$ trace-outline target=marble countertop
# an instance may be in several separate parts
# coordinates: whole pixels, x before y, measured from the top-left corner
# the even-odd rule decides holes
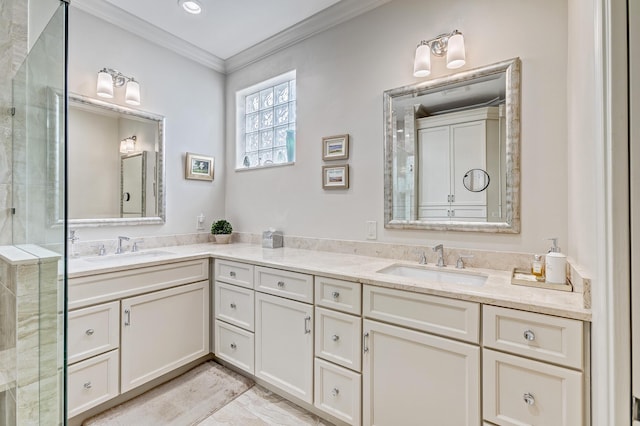
[[[290,248],[269,249],[250,244],[233,243],[228,245],[204,244],[166,247],[126,254],[76,258],[69,260],[68,277],[72,278],[111,272],[132,268],[152,266],[171,262],[211,257],[249,263],[367,284],[470,301],[587,321],[591,321],[591,310],[583,307],[583,293],[567,292],[514,285],[510,283],[511,271],[476,268],[467,268],[463,272],[487,275],[485,285],[479,286],[441,283],[422,279],[389,275],[377,272],[392,265],[399,264],[423,267],[416,262],[404,262],[391,259]],[[424,268],[461,272],[452,265],[442,268],[428,265]]]

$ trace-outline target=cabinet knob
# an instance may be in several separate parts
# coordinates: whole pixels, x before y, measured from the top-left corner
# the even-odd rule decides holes
[[[333,397],[337,397],[339,394],[339,389],[337,388],[333,388],[331,392],[331,396]]]
[[[338,291],[333,291],[332,294],[333,299],[336,300],[339,298],[340,294]]]
[[[523,334],[525,340],[530,341],[534,341],[535,339],[535,333],[531,330],[526,330]]]
[[[277,284],[278,287],[283,288],[285,286],[285,282],[283,281],[278,281]]]
[[[235,303],[231,303],[230,306],[230,308],[235,309],[236,309],[236,305]]]
[[[332,335],[331,339],[335,342],[337,342],[339,340],[339,336],[334,334],[335,335]]]
[[[234,350],[238,347],[237,346],[235,343],[231,343],[230,345],[231,349],[235,349]]]
[[[94,334],[94,329],[87,329],[85,332],[86,335],[90,336]]]
[[[83,387],[86,389],[90,389],[92,388],[92,384],[89,380],[89,382],[84,383]]]
[[[235,278],[236,276],[236,272],[234,271],[230,271],[229,273],[230,277]]]
[[[523,396],[523,398],[524,402],[528,405],[534,405],[535,403],[535,399],[533,395],[529,393],[525,393]]]

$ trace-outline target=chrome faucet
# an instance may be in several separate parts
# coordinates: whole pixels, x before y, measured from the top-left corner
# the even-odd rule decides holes
[[[129,237],[123,236],[118,236],[118,246],[116,250],[115,254],[119,254],[124,253],[124,249],[122,247],[122,242],[125,241],[129,241],[130,239]]]
[[[444,260],[443,245],[439,244],[432,248],[434,252],[438,253],[438,259],[436,265],[436,266],[441,267],[445,267],[446,265]]]
[[[419,264],[425,265],[427,264],[427,260],[426,255],[424,251],[422,251],[419,261]]]
[[[456,268],[460,269],[464,269],[465,267],[464,260],[462,259],[468,258],[472,258],[475,256],[468,254],[460,254],[456,263]]]

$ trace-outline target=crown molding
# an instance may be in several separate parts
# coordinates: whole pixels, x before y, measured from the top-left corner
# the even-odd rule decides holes
[[[169,33],[162,29],[123,10],[104,0],[75,0],[71,2],[71,6],[97,17],[123,29],[139,36],[168,49],[180,55],[210,68],[221,73],[225,73],[225,62],[220,58],[188,42]]]
[[[176,53],[221,73],[230,73],[238,70],[288,47],[365,13],[391,1],[392,0],[343,0],[319,12],[303,21],[227,59],[226,61],[127,12],[104,0],[73,0],[71,6],[83,11],[168,49]]]
[[[225,60],[225,72],[229,74],[304,40],[376,8],[392,0],[342,0],[293,26]]]

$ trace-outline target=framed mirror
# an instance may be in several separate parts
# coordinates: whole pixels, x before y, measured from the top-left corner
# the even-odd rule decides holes
[[[164,148],[164,132],[165,118],[159,115],[129,108],[74,94],[69,94],[68,113],[68,221],[71,226],[129,225],[160,224],[165,222]],[[50,138],[49,169],[50,179],[55,182],[59,179],[60,164],[63,154],[58,132],[50,127],[49,132]],[[62,201],[59,194],[51,193],[49,197],[51,222],[60,223]],[[51,92],[51,102],[60,103],[62,99],[60,94]],[[50,124],[59,123],[60,117],[50,117]]]
[[[516,58],[502,62],[413,85],[384,91],[385,159],[385,228],[520,233],[520,60]]]

